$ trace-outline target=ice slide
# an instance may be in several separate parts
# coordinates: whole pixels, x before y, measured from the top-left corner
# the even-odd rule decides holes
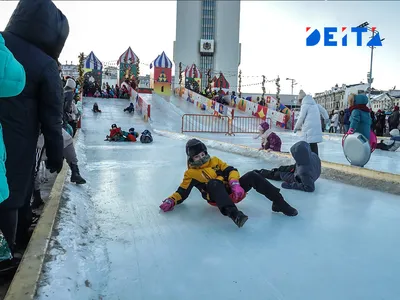
[[[397,196],[376,192],[321,179],[317,183],[317,190],[313,194],[290,190],[281,190],[287,201],[299,210],[299,215],[293,218],[271,213],[271,202],[252,190],[239,207],[250,217],[244,228],[238,229],[230,219],[222,216],[216,208],[208,206],[195,189],[183,204],[168,213],[160,212],[158,205],[178,187],[186,167],[185,141],[154,135],[154,144],[128,143],[112,143],[103,141],[111,124],[116,123],[124,128],[134,126],[139,131],[146,128],[140,117],[122,112],[127,102],[118,100],[84,98],[84,117],[76,146],[82,174],[87,180],[87,185],[77,186],[66,182],[59,219],[45,265],[36,299],[96,299],[125,300],[227,299],[278,300],[397,299],[400,292],[398,281],[400,270],[398,229],[400,225],[400,202]],[[266,161],[218,151],[210,149],[211,155],[215,155],[238,168],[242,174],[255,168],[270,167]],[[91,111],[92,105],[97,100],[103,113],[95,115]],[[167,109],[162,112],[165,120],[173,120],[175,113]]]

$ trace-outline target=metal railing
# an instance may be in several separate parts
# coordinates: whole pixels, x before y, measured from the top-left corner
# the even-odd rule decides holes
[[[182,123],[181,132],[194,132],[215,133],[222,133],[229,134],[229,118],[225,116],[206,115],[198,114],[184,114],[182,117]]]
[[[259,125],[264,121],[260,119],[255,117],[240,116],[236,116],[232,119],[231,128],[231,132],[232,134],[241,133],[259,133]],[[272,123],[270,118],[265,119],[269,124],[271,129],[271,127]]]
[[[192,132],[215,133],[225,133],[225,135],[234,135],[237,133],[259,133],[259,126],[262,120],[254,117],[243,117],[241,116],[232,118],[225,116],[207,115],[199,114],[184,114],[182,117],[182,121],[181,132]],[[267,121],[271,128],[271,119],[267,117]]]

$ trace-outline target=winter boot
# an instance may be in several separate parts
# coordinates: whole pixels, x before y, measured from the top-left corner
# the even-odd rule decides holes
[[[41,194],[40,189],[38,190],[34,190],[33,195],[33,200],[31,204],[31,208],[34,209],[36,209],[45,204],[44,203],[44,202],[42,198],[41,199]]]
[[[72,173],[71,176],[71,182],[78,184],[85,184],[86,182],[86,180],[85,179],[81,177],[79,170],[78,165],[74,164],[70,164],[70,168]]]
[[[287,216],[294,216],[298,215],[298,211],[294,208],[292,207],[286,202],[281,194],[278,195],[280,196],[276,199],[278,200],[273,201],[272,207],[272,211],[275,212],[281,212]]]
[[[236,207],[232,207],[232,208],[227,209],[227,216],[229,216],[238,227],[241,228],[245,223],[248,219],[248,215],[247,217],[243,212],[239,211]]]

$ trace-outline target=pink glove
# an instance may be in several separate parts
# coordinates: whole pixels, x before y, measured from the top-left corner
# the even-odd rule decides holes
[[[348,134],[354,134],[354,129],[352,128],[350,128],[347,133]]]
[[[233,198],[234,202],[235,200],[238,201],[244,198],[245,193],[244,189],[240,186],[240,184],[238,180],[231,180],[230,179],[229,184],[231,188]]]
[[[174,209],[175,203],[173,199],[169,198],[167,198],[167,200],[166,198],[160,206],[159,206],[161,210],[163,210],[165,212],[172,211]]]

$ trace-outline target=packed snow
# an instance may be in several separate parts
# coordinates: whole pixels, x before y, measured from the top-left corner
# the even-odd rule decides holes
[[[299,216],[291,218],[271,212],[271,201],[251,190],[238,207],[250,217],[244,228],[238,229],[233,222],[203,200],[197,190],[193,190],[189,198],[171,212],[162,213],[158,207],[162,200],[174,192],[182,180],[186,165],[185,140],[158,135],[153,129],[180,131],[180,111],[189,112],[184,105],[171,108],[172,103],[155,96],[151,101],[152,109],[152,122],[146,125],[138,115],[131,115],[122,111],[128,102],[123,100],[84,98],[83,126],[76,144],[82,175],[87,181],[87,185],[77,186],[67,181],[58,221],[36,299],[128,299],[142,300],[213,299],[293,299],[355,300],[397,299],[399,293],[400,259],[397,252],[400,246],[398,237],[400,202],[397,196],[360,188],[322,179],[317,180],[315,193],[282,189],[285,199],[299,210]],[[105,142],[104,138],[113,122],[125,130],[134,127],[139,133],[148,128],[153,131],[154,142],[150,144],[122,142]],[[254,169],[269,168],[273,165],[260,158],[244,156],[210,149],[210,153],[238,168],[241,174]],[[96,100],[99,104],[102,114],[93,114],[90,109]],[[227,141],[239,138],[209,135],[209,138]],[[249,137],[240,137],[242,141],[257,143]]]

